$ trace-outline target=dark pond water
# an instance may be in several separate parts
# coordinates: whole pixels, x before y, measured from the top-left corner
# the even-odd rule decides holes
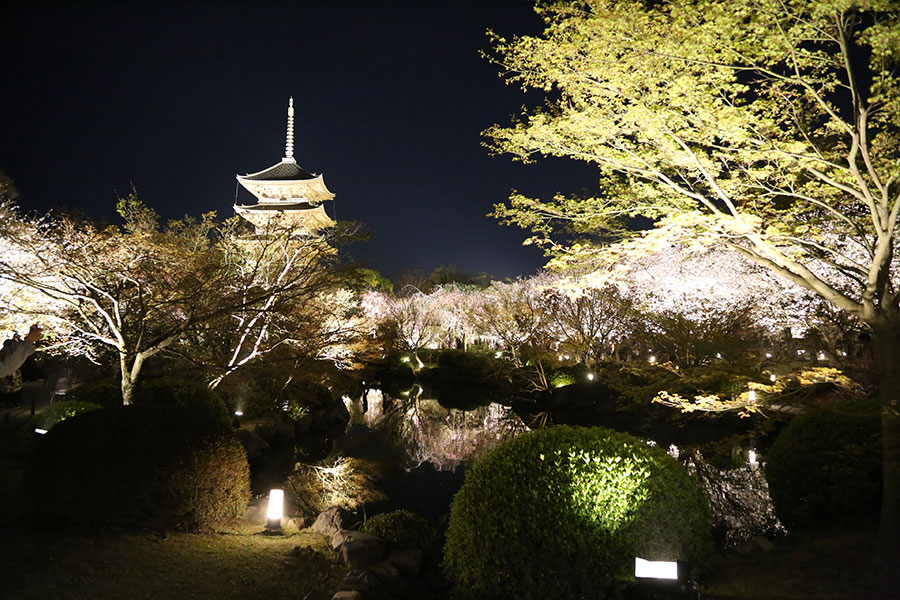
[[[500,444],[527,431],[532,419],[527,423],[510,407],[494,402],[480,404],[478,398],[463,398],[453,404],[467,409],[446,407],[446,401],[427,397],[421,388],[417,387],[394,398],[377,389],[368,390],[359,398],[343,398],[351,417],[346,433],[335,442],[334,451],[338,455],[374,461],[387,467],[377,484],[387,499],[366,504],[361,510],[370,515],[403,508],[435,520],[447,515],[453,496],[462,485],[467,466]],[[688,467],[707,492],[713,516],[716,536],[723,545],[732,546],[761,535],[783,534],[783,529],[774,514],[766,485],[761,457],[748,446],[735,445],[732,449],[733,459],[729,465],[712,465],[697,448],[687,451],[660,439],[659,444]],[[649,444],[658,444],[649,436],[644,436]]]

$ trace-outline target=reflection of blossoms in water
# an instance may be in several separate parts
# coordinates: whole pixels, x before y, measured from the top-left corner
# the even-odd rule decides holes
[[[426,462],[439,470],[454,470],[461,464],[467,464],[488,452],[503,442],[525,431],[526,427],[519,417],[509,408],[498,404],[482,406],[469,411],[444,408],[435,400],[411,399],[393,400],[384,396],[380,390],[367,390],[366,395],[348,405],[351,415],[351,424],[387,431],[403,449],[412,469]]]
[[[501,443],[527,430],[522,421],[510,408],[497,404],[492,404],[469,411],[443,408],[436,400],[416,400],[405,406],[405,417],[396,422],[397,432],[405,447],[410,461],[416,466],[425,462],[431,463],[437,470],[454,470],[461,464],[470,463],[496,447]]]

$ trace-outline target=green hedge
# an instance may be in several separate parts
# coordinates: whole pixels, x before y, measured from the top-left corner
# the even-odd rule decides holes
[[[818,411],[795,418],[779,435],[769,451],[763,457],[766,463],[766,476],[775,510],[781,520],[788,526],[803,527],[837,519],[876,517],[881,490],[881,463],[880,424],[876,404],[870,403],[833,412]]]
[[[29,505],[41,516],[82,524],[193,530],[209,528],[217,523],[240,515],[246,507],[250,494],[248,465],[243,448],[233,433],[203,411],[184,407],[149,405],[123,407],[86,412],[59,423],[38,441],[24,476],[23,485]]]
[[[467,474],[464,485],[453,501],[445,550],[445,565],[461,585],[485,597],[525,599],[603,597],[615,579],[631,577],[635,555],[650,560],[701,560],[709,544],[709,517],[705,497],[679,462],[635,437],[605,429],[560,426],[529,433],[510,441],[478,461]]]
[[[427,546],[432,533],[431,528],[426,518],[406,510],[398,510],[392,512],[376,515],[366,520],[361,528],[362,531],[379,537],[391,543],[392,547],[404,549],[423,549]]]

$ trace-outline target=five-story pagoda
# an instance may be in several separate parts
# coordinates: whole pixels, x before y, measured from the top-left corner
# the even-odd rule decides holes
[[[243,176],[236,175],[239,184],[256,197],[258,203],[251,205],[235,205],[234,209],[237,214],[256,226],[257,233],[262,233],[271,226],[288,227],[297,235],[315,235],[319,230],[333,226],[334,222],[325,211],[323,202],[333,200],[334,194],[327,189],[321,174],[315,175],[300,167],[293,157],[293,98],[289,102],[285,155],[281,162],[261,171]]]

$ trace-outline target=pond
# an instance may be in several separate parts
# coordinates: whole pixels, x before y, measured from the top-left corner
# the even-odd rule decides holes
[[[519,411],[528,418],[528,423],[511,407],[495,402],[480,403],[476,390],[451,404],[456,406],[465,405],[465,409],[448,407],[444,395],[438,401],[417,385],[395,398],[378,389],[367,389],[359,398],[343,398],[351,417],[345,434],[335,441],[334,454],[372,461],[385,467],[376,484],[386,499],[365,504],[361,509],[369,515],[403,508],[435,520],[447,514],[453,496],[462,485],[466,466],[502,443],[527,431],[534,422],[531,411]],[[760,535],[772,536],[785,532],[774,513],[762,465],[754,452],[751,459],[748,447],[733,446],[734,462],[724,465],[707,460],[699,449],[681,451],[673,444],[660,439],[659,444],[688,467],[706,491],[712,512],[716,538],[726,547],[739,544]]]
[[[422,389],[417,387],[404,397],[392,398],[379,389],[366,390],[360,398],[344,399],[351,416],[345,435],[334,442],[336,454],[374,461],[388,467],[377,485],[387,499],[367,504],[366,510],[375,513],[404,508],[431,518],[437,518],[447,513],[452,497],[462,485],[465,467],[500,444],[528,430],[521,418],[510,408],[497,403],[490,403],[465,410],[445,407],[436,399],[423,397]]]

